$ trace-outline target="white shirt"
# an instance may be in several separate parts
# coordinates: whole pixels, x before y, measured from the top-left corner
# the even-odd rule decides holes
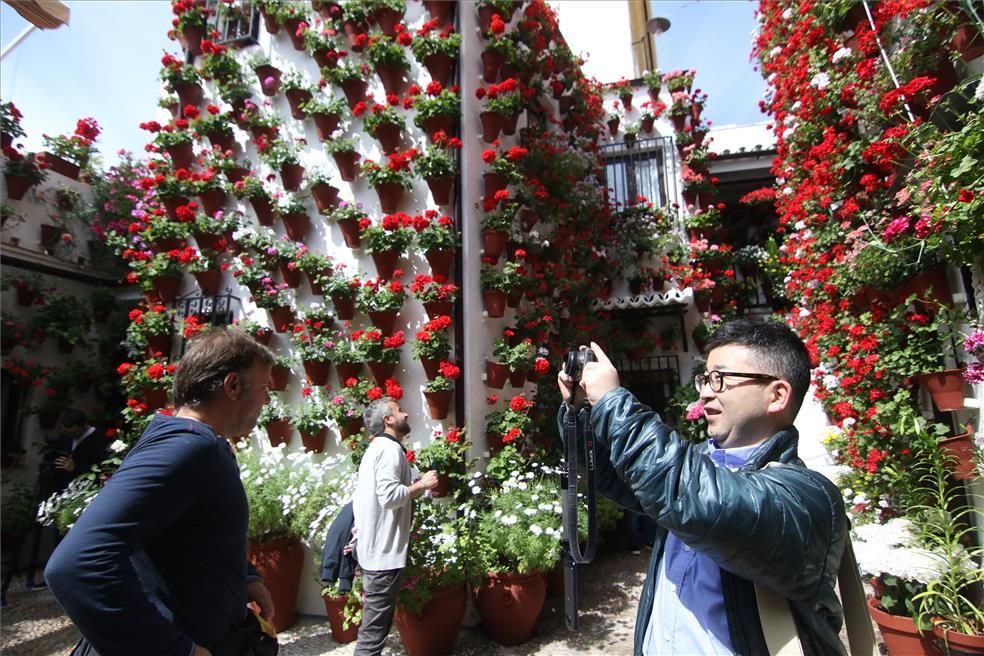
[[[411,470],[402,447],[394,439],[378,436],[373,438],[361,461],[353,504],[357,557],[362,569],[372,571],[399,569],[405,567],[407,559],[411,521],[411,495],[408,488],[411,482]]]

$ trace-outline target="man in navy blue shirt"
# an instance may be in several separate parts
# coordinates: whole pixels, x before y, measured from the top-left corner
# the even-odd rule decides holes
[[[253,428],[261,408],[269,401],[268,387],[273,359],[271,352],[238,329],[216,329],[195,338],[176,370],[173,391],[176,415],[156,414],[119,468],[54,552],[44,573],[51,590],[85,638],[75,653],[97,653],[101,656],[204,656],[244,625],[248,601],[256,601],[267,620],[274,612],[270,595],[247,562],[248,505],[236,461],[228,441],[245,435]]]

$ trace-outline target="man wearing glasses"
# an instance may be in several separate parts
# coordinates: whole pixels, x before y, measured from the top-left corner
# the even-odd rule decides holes
[[[836,486],[818,473],[806,469],[797,456],[798,435],[793,423],[810,384],[810,360],[803,342],[785,325],[741,320],[722,325],[709,340],[706,370],[694,376],[707,419],[708,442],[696,445],[681,438],[652,411],[619,385],[618,372],[597,344],[590,344],[598,362],[585,364],[578,390],[563,372],[557,378],[565,403],[587,400],[596,439],[598,491],[631,509],[651,516],[659,527],[637,616],[634,654],[769,654],[757,603],[756,587],[779,594],[788,604],[805,654],[846,654],[839,636],[844,614],[833,588],[848,529],[842,498]]]

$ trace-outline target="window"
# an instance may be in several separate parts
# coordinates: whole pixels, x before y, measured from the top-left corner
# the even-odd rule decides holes
[[[605,173],[607,186],[610,190],[608,202],[625,204],[640,195],[644,196],[657,207],[665,206],[677,199],[676,168],[676,157],[672,139],[668,137],[657,137],[613,144],[602,147],[601,154],[605,161]]]
[[[260,18],[260,13],[252,0],[240,0],[229,3],[218,0],[207,0],[206,6],[212,13],[209,18],[207,26],[208,32],[217,31],[220,35],[213,41],[221,45],[241,47],[257,43]]]

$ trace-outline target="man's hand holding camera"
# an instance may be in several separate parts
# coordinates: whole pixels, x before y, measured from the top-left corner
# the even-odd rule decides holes
[[[573,391],[573,403],[574,407],[580,407],[586,399],[589,404],[594,405],[609,392],[618,388],[620,384],[617,371],[605,353],[597,343],[591,342],[590,348],[596,361],[586,361],[579,367],[565,365],[558,375],[558,384],[564,404],[570,404]],[[585,360],[583,354],[589,347],[581,345],[579,349],[580,360]],[[572,359],[572,354],[568,354],[568,360]],[[580,379],[576,380],[579,369]]]

